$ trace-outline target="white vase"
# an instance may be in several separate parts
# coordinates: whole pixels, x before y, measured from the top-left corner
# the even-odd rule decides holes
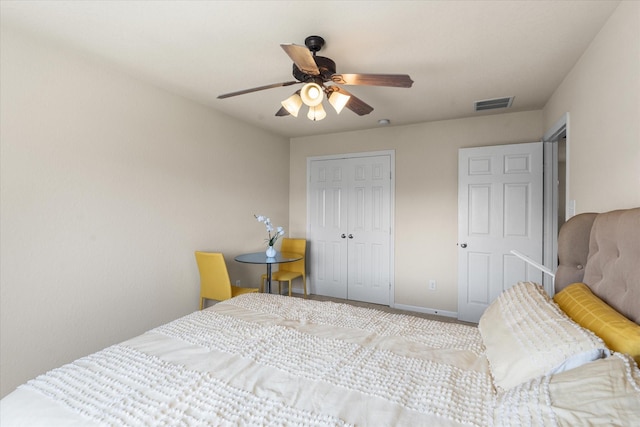
[[[266,256],[270,258],[275,257],[276,253],[276,251],[273,246],[268,246],[267,250],[266,251]]]

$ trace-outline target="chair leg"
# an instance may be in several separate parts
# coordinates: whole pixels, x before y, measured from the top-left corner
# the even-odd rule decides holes
[[[205,299],[201,297],[200,300],[200,310],[204,309],[203,308],[204,300]]]
[[[288,281],[289,291],[289,295],[291,298],[292,294],[292,280],[290,280]]]
[[[305,299],[307,296],[306,279],[306,277],[303,273],[302,278],[303,284],[303,288]]]

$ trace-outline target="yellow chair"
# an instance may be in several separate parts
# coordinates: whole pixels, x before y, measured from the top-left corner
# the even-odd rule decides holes
[[[258,292],[258,288],[245,288],[232,286],[224,258],[222,253],[211,253],[196,251],[195,255],[201,279],[200,308],[202,311],[205,299],[221,301],[229,299],[235,296],[247,293]]]
[[[301,260],[293,262],[279,264],[279,268],[278,271],[272,273],[272,281],[278,281],[278,293],[281,294],[281,282],[288,282],[289,288],[289,297],[292,293],[292,280],[301,276],[303,285],[304,296],[307,297],[305,266],[306,240],[304,239],[282,238],[281,252],[299,254],[303,256]],[[267,278],[267,274],[263,274],[261,280],[261,292],[264,288],[264,284]]]

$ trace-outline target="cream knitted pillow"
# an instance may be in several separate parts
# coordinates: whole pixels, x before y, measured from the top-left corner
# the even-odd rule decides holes
[[[581,327],[573,321],[556,306],[540,285],[530,282],[520,282],[501,294],[486,310],[479,322],[479,329],[482,336],[495,385],[500,389],[508,389],[536,377],[547,374],[560,372],[577,367],[587,362],[601,358],[609,354],[604,342],[591,332]]]

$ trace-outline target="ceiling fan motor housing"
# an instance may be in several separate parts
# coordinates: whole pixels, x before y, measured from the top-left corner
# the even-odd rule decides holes
[[[320,56],[313,56],[314,59],[317,65],[320,72],[319,76],[310,75],[303,72],[299,69],[295,63],[293,65],[293,76],[299,81],[303,82],[307,82],[312,81],[320,84],[323,82],[327,82],[331,81],[331,76],[336,73],[336,65],[334,61],[329,58]]]

